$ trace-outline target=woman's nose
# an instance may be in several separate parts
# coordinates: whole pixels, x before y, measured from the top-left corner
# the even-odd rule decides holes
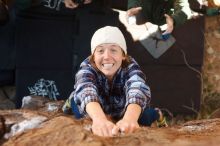
[[[104,58],[109,58],[111,56],[110,51],[106,50],[104,53]]]

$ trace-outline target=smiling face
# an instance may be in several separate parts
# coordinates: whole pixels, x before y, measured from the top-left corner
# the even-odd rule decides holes
[[[117,71],[121,66],[122,65],[122,61],[125,59],[124,54],[121,48],[116,44],[109,43],[107,44],[102,44],[96,47],[96,48],[94,52],[94,61],[97,68],[110,80],[112,80],[113,77]]]

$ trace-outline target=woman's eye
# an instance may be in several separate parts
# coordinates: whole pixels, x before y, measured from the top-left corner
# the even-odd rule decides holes
[[[103,53],[105,51],[102,49],[96,51],[99,53]]]
[[[111,49],[112,52],[117,52],[117,50],[115,49]]]

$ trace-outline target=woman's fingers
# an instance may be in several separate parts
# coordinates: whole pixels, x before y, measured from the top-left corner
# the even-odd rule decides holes
[[[112,136],[116,136],[119,135],[119,127],[115,125],[112,129]]]

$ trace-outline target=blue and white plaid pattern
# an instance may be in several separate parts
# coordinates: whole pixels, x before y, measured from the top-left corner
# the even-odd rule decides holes
[[[109,85],[107,78],[101,72],[96,69],[89,63],[89,59],[87,58],[81,63],[80,68],[76,75],[75,82],[74,90],[67,101],[63,108],[64,111],[69,110],[67,109],[72,107],[70,103],[72,98],[73,98],[78,108],[81,115],[86,116],[85,107],[89,102],[99,102],[104,112],[109,115],[116,118],[120,118],[124,113],[126,109],[127,105],[132,103],[140,105],[144,109],[150,102],[151,95],[149,86],[145,82],[145,74],[141,71],[139,66],[136,61],[132,58],[130,63],[127,68],[120,68],[114,77],[111,85]]]

